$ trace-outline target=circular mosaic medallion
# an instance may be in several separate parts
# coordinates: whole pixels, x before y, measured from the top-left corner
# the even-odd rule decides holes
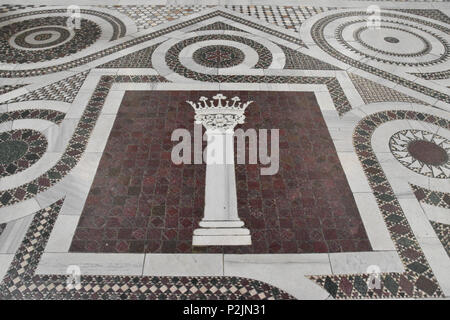
[[[231,46],[219,45],[209,45],[196,50],[193,55],[194,61],[201,65],[208,67],[215,68],[226,68],[230,67],[235,66],[243,62],[245,57],[244,53],[239,49]]]
[[[380,18],[380,25],[371,26],[368,22],[368,16],[366,12],[348,11],[350,12],[331,13],[327,16],[318,20],[311,28],[313,39],[325,50],[344,61],[348,59],[360,60],[364,58],[383,63],[405,66],[427,66],[445,62],[450,57],[450,46],[448,42],[448,30],[440,25],[429,22],[416,17],[411,17],[389,12],[382,12]]]
[[[91,45],[100,38],[101,32],[101,28],[95,23],[89,20],[81,19],[79,29],[66,26],[67,17],[54,16],[54,17],[39,18],[16,22],[4,26],[0,28],[0,62],[13,63],[33,63],[47,61],[67,56],[75,53]]]
[[[391,152],[398,161],[409,169],[426,176],[436,178],[450,178],[450,141],[442,136],[421,130],[404,130],[398,132],[391,137],[389,144]]]
[[[47,148],[47,140],[43,134],[37,131],[28,129],[19,129],[21,130],[16,130],[0,133],[0,176],[3,177],[11,175],[27,169],[40,159],[46,150]]]
[[[370,50],[375,54],[377,52],[388,55],[408,57],[415,56],[422,56],[430,52],[431,48],[431,45],[428,40],[423,37],[408,30],[397,27],[389,26],[386,25],[379,28],[380,29],[370,28],[366,26],[359,28],[355,33],[355,39],[366,48]],[[370,57],[370,53],[358,50],[352,45],[352,49],[363,55]],[[403,39],[401,42],[399,38]],[[385,41],[380,41],[382,39]]]
[[[271,51],[261,44],[253,40],[241,36],[226,34],[209,34],[194,37],[183,40],[171,46],[167,51],[165,57],[166,65],[175,72],[184,76],[192,76],[194,71],[184,66],[180,61],[180,54],[185,48],[194,44],[201,44],[201,42],[212,40],[224,40],[230,42],[236,42],[248,46],[256,52],[258,59],[256,63],[250,67],[257,69],[269,67],[273,61],[273,57]],[[204,46],[196,50],[190,55],[195,63],[204,67],[217,68],[224,68],[233,66],[242,62],[246,57],[242,50],[231,45],[215,45]],[[212,77],[206,77],[204,81],[209,81]]]
[[[10,39],[10,44],[15,47],[22,50],[49,48],[51,47],[58,46],[68,41],[72,38],[74,34],[68,29],[64,27],[56,26],[49,26],[47,27],[39,27],[23,31],[16,34]]]

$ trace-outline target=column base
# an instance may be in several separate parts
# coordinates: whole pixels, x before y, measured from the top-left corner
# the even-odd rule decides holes
[[[230,246],[247,245],[251,245],[251,238],[250,231],[246,228],[200,228],[194,230],[193,241],[193,246]]]

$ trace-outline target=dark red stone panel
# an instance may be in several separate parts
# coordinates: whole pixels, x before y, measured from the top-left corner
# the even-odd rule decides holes
[[[280,129],[280,171],[274,176],[260,176],[260,164],[236,165],[236,173],[239,214],[251,231],[253,246],[227,247],[192,247],[192,234],[203,214],[205,165],[174,165],[170,158],[172,148],[176,143],[169,140],[175,128],[187,128],[193,135],[194,111],[185,101],[190,100],[196,101],[202,94],[210,98],[217,92],[157,91],[128,91],[125,95],[108,141],[70,248],[74,252],[151,252],[174,253],[207,252],[248,253],[297,253],[363,251],[371,251],[370,245],[349,186],[313,93],[297,92],[223,92],[229,97],[237,95],[244,101],[254,100],[246,112],[247,119],[243,129],[252,128]]]

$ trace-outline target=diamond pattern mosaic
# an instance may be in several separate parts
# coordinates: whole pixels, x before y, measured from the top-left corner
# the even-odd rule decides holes
[[[450,209],[450,195],[449,193],[430,190],[419,186],[415,185],[412,184],[411,186],[418,201],[421,201],[431,205]]]

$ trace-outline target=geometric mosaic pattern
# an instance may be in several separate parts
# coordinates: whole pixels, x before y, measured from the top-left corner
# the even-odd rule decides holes
[[[259,281],[235,277],[168,277],[112,276],[95,276],[81,275],[79,283],[71,281],[68,275],[35,275],[36,269],[64,200],[60,200],[50,206],[36,213],[24,239],[18,249],[6,275],[0,285],[0,295],[2,299],[72,299],[76,300],[97,299],[109,300],[124,299],[130,300],[141,299],[199,299],[203,300],[216,299],[254,299],[258,300],[293,299],[290,295],[274,287]]]
[[[305,46],[302,40],[292,36],[286,35],[282,33],[243,19],[222,11],[218,11],[209,13],[191,20],[179,23],[148,34],[137,37],[122,43],[75,60],[58,64],[50,67],[21,70],[0,70],[0,76],[7,77],[24,77],[28,75],[41,75],[65,70],[90,62],[94,60],[132,46],[155,38],[180,29],[201,21],[219,16],[225,17],[237,22],[243,23],[273,35],[278,36],[295,44]]]
[[[135,52],[114,60],[99,66],[98,68],[152,68],[151,57],[153,53],[157,46],[158,45],[154,45]]]
[[[387,102],[392,101],[407,102],[423,104],[423,102],[419,100],[399,92],[392,89],[369,80],[352,73],[348,73],[349,76],[358,92],[363,100],[365,104],[380,102]]]
[[[198,49],[193,53],[193,57],[194,61],[201,65],[212,68],[226,68],[230,67],[235,66],[243,62],[245,57],[244,53],[240,50],[236,48],[228,46],[217,45],[213,45]]]
[[[354,146],[374,194],[386,225],[405,269],[405,273],[381,273],[381,286],[369,286],[369,280],[373,279],[372,274],[359,274],[316,276],[309,277],[329,292],[335,298],[371,298],[440,297],[442,293],[430,267],[414,235],[386,177],[371,147],[371,138],[374,131],[382,124],[392,120],[407,119],[428,122],[446,129],[450,129],[450,121],[423,113],[399,110],[401,111],[386,111],[373,114],[361,120],[355,129],[353,137]]]
[[[331,14],[315,22],[311,29],[311,33],[316,43],[320,48],[322,50],[345,63],[362,70],[404,86],[411,89],[442,101],[448,103],[450,102],[450,96],[437,90],[425,86],[403,78],[395,74],[387,72],[378,68],[365,64],[359,60],[350,57],[339,51],[327,42],[327,39],[324,34],[324,28],[332,22],[342,18],[350,18],[361,15],[366,18],[367,12],[351,12],[348,12]],[[413,21],[419,23],[424,23],[433,27],[438,30],[442,30],[448,33],[448,28],[442,27],[438,25],[427,22],[417,18],[409,18]],[[396,18],[400,16],[395,14],[382,12],[380,16],[390,18]]]
[[[418,201],[420,201],[428,204],[431,205],[440,207],[450,209],[450,193],[441,192],[437,191],[433,191],[416,185],[410,184]]]
[[[436,222],[432,221],[430,221],[431,224],[437,235],[439,239],[443,245],[449,257],[450,257],[450,225]]]
[[[441,178],[446,179],[450,178],[450,141],[441,136],[426,131],[418,130],[404,130],[398,132],[392,136],[389,143],[390,149],[395,158],[403,165],[417,173],[434,178]]]
[[[50,187],[67,175],[78,162],[82,155],[86,147],[87,142],[100,113],[106,96],[105,92],[109,91],[114,81],[123,82],[133,81],[152,82],[165,81],[164,78],[157,76],[142,76],[138,77],[118,76],[114,77],[108,76],[103,76],[96,90],[90,99],[85,111],[79,123],[60,160],[48,171],[32,181],[16,188],[2,191],[0,191],[0,207],[10,205],[32,197]]]
[[[47,147],[47,139],[41,134],[43,133],[34,130],[24,129],[17,130],[14,130],[7,132],[0,133],[0,177],[8,176],[17,173],[26,169],[32,165],[41,158]]]
[[[409,13],[437,20],[442,22],[447,23],[449,22],[449,18],[446,14],[439,10],[435,9],[394,9],[397,11],[402,12]]]
[[[27,84],[19,84],[17,85],[6,85],[0,86],[0,95],[22,87],[26,85]]]
[[[339,70],[339,68],[307,55],[297,51],[295,51],[287,47],[280,45],[280,47],[284,52],[286,56],[286,62],[285,69],[291,69],[312,70]]]
[[[180,65],[178,60],[180,56],[181,51],[188,46],[194,43],[199,42],[211,40],[220,40],[231,41],[241,43],[250,47],[256,51],[258,55],[258,60],[254,67],[255,68],[267,68],[272,63],[273,59],[271,52],[264,46],[259,43],[248,38],[233,35],[223,34],[215,34],[211,35],[203,35],[196,37],[187,39],[180,42],[173,46],[167,51],[166,55],[166,59],[168,66],[177,71],[177,69],[186,69],[186,67]],[[195,52],[193,57],[195,61]]]
[[[21,110],[6,112],[0,114],[0,123],[22,119],[39,119],[51,121],[57,124],[61,123],[65,116],[65,113],[58,111],[54,110],[38,109],[33,109],[29,109]]]
[[[328,10],[327,8],[308,6],[292,6],[288,7],[276,6],[268,6],[254,5],[250,6],[244,5],[227,5],[224,7],[234,11],[245,14],[252,17],[264,20],[269,23],[272,23],[285,28],[297,31],[303,21],[316,14]],[[195,13],[212,6],[201,5],[181,6],[175,6],[167,7],[159,5],[146,5],[130,6],[119,5],[115,6],[104,6],[107,8],[118,11],[125,14],[135,21],[139,30],[147,29],[168,21],[171,21],[190,14]]]
[[[0,5],[0,12],[3,13],[11,12],[25,9],[29,8],[33,8],[37,7],[34,5],[17,5],[3,4],[5,5]],[[41,5],[41,7],[45,6],[46,5]]]
[[[56,59],[66,56],[83,49],[93,44],[101,36],[101,30],[98,25],[89,20],[81,19],[79,28],[71,34],[66,28],[66,23],[67,17],[46,17],[17,22],[1,27],[0,32],[4,37],[0,42],[0,61],[8,63],[33,63]],[[39,39],[39,36],[46,36],[50,34],[53,35],[49,40],[45,38]]]
[[[414,75],[427,80],[434,80],[449,79],[450,77],[450,70],[447,70],[443,71],[426,73],[411,73]]]
[[[385,9],[383,1],[377,2],[381,8],[381,38],[367,36],[368,4],[363,1],[349,1],[344,8],[269,4],[211,6],[200,4],[186,6],[138,5],[116,5],[82,7],[82,29],[72,34],[66,30],[66,7],[22,5],[0,5],[2,38],[0,78],[9,78],[0,87],[0,95],[17,96],[16,91],[29,92],[0,104],[0,234],[3,239],[11,236],[6,227],[13,229],[23,221],[10,216],[10,212],[33,217],[21,242],[0,286],[0,299],[295,299],[283,290],[287,285],[274,286],[248,277],[207,276],[189,277],[152,276],[84,275],[75,290],[67,286],[70,276],[63,274],[39,274],[35,272],[52,234],[61,231],[55,223],[59,213],[75,200],[70,193],[55,196],[72,181],[76,166],[84,163],[88,143],[96,142],[91,134],[101,129],[110,112],[106,97],[111,98],[113,86],[140,88],[175,87],[185,91],[185,82],[201,89],[202,85],[218,88],[225,82],[241,90],[259,87],[262,94],[266,88],[313,88],[336,149],[350,147],[350,141],[340,141],[352,125],[353,135],[352,144],[365,176],[362,180],[369,185],[384,223],[404,270],[400,272],[382,272],[373,287],[373,274],[349,271],[344,274],[335,270],[332,261],[334,252],[327,253],[329,272],[299,272],[304,282],[322,294],[338,299],[395,298],[448,298],[449,285],[441,270],[432,270],[444,253],[441,247],[433,252],[422,250],[422,237],[417,237],[417,221],[411,222],[402,201],[415,201],[442,208],[450,209],[450,192],[435,191],[433,184],[445,185],[450,177],[449,107],[450,49],[450,19],[439,2],[410,5],[402,3],[402,9]],[[391,135],[389,145],[392,154],[398,161],[379,162],[371,144],[374,134],[385,123],[398,120],[410,128]],[[410,185],[416,199],[409,196],[398,199],[391,186],[407,183],[389,179],[384,170],[384,166],[397,166],[400,162],[419,182]],[[58,148],[55,165],[41,171],[41,159],[52,139],[66,140],[67,144]],[[450,226],[442,221],[430,221],[438,239],[450,258]],[[300,124],[292,122],[293,112],[284,115],[296,129],[312,133],[318,121],[309,121],[307,112],[300,110],[305,121]],[[78,94],[86,79],[92,79],[99,74],[99,79],[88,98]],[[261,123],[276,123],[279,111],[261,114]],[[39,205],[49,194],[54,203],[36,212],[28,204]],[[320,163],[331,161],[312,143],[311,151]],[[419,123],[429,123],[440,128],[436,132],[423,131]],[[237,192],[253,197],[256,193],[240,185]],[[283,151],[299,137],[291,137],[281,142]],[[374,252],[351,252],[347,254],[383,254],[367,241]],[[65,117],[76,122],[68,132]],[[314,138],[301,141],[307,144],[319,140],[316,130]],[[67,106],[56,102],[73,103],[76,99],[84,104]],[[0,243],[0,254],[6,254],[5,243]],[[348,164],[339,159],[348,177]],[[352,190],[359,182],[348,178]],[[47,123],[49,131],[34,127]],[[73,75],[57,81],[62,78],[61,70]],[[155,184],[155,190],[164,190],[165,185]],[[11,184],[16,175],[23,183]],[[311,195],[312,190],[304,190],[303,198]],[[354,115],[363,118],[354,126]],[[403,110],[390,110],[397,109],[400,102],[405,102]],[[18,102],[29,102],[27,109],[23,104],[9,105]],[[250,208],[259,206],[253,198]],[[251,224],[246,224],[255,240]],[[27,88],[46,84],[32,91]],[[274,273],[266,276],[270,279],[280,274]],[[80,117],[76,108],[84,108]],[[44,106],[42,100],[54,101]],[[372,109],[364,105],[377,103]],[[192,45],[192,52],[183,49]],[[240,180],[244,174],[237,169]],[[58,110],[48,109],[59,104]],[[370,73],[372,81],[364,78]],[[324,191],[313,196],[320,198]],[[154,119],[165,119],[162,114]],[[370,230],[364,217],[364,226]],[[326,194],[333,197],[335,191]]]
[[[123,6],[117,5],[111,6],[102,6],[110,9],[115,10],[128,16],[135,22],[138,28],[138,31],[154,27],[162,23],[175,20],[180,18],[200,11],[208,7],[207,6],[201,5],[179,6],[150,5],[139,5],[135,6],[127,5]]]
[[[85,71],[75,75],[62,80],[58,81],[47,86],[43,87],[21,96],[12,99],[3,103],[12,103],[25,101],[38,100],[50,100],[61,101],[69,103],[72,103],[75,98],[85,79],[89,72],[90,71]]]
[[[234,11],[239,12],[258,19],[264,20],[268,23],[271,23],[285,28],[294,30],[298,32],[301,25],[304,21],[314,15],[331,9],[331,8],[304,6],[286,6],[254,5],[250,6],[242,5],[226,5],[225,7]]]

